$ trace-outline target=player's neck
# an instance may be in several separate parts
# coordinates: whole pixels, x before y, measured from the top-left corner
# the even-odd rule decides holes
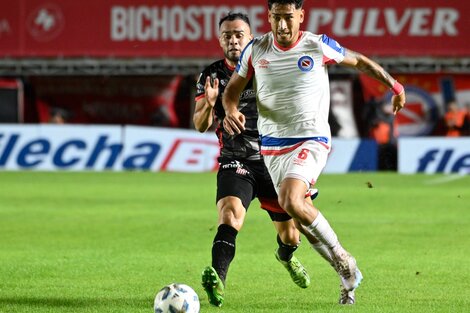
[[[224,60],[224,62],[228,69],[231,69],[229,70],[234,71],[237,64],[237,63],[227,59],[226,57]]]

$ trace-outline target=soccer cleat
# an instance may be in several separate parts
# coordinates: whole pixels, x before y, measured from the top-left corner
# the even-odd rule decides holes
[[[222,281],[213,267],[207,266],[202,273],[202,286],[206,292],[208,297],[208,300],[210,304],[217,307],[221,307],[224,301],[224,285]]]
[[[343,286],[346,291],[352,291],[358,287],[361,282],[363,278],[362,274],[357,266],[356,261],[354,257],[348,253],[345,253],[341,259],[337,259],[335,263],[335,268],[340,276]]]
[[[292,256],[290,260],[288,261],[284,261],[280,259],[276,249],[275,254],[275,256],[278,261],[286,268],[295,284],[302,288],[307,288],[310,284],[310,278],[305,268],[295,256]]]
[[[340,285],[340,295],[339,304],[347,305],[347,304],[351,305],[355,303],[355,294],[354,290],[349,291],[345,289],[343,285]]]

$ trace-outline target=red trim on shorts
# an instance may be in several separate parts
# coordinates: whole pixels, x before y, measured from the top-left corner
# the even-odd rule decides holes
[[[327,150],[331,149],[329,148],[331,147],[326,144],[320,141],[314,141],[320,144],[326,148]]]
[[[261,204],[261,208],[265,210],[277,213],[285,214],[286,213],[280,206],[277,200],[278,199],[262,198],[260,196],[259,200]]]

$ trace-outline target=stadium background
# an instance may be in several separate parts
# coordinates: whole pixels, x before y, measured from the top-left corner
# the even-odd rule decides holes
[[[195,81],[200,71],[211,62],[222,57],[217,40],[217,20],[228,11],[246,11],[250,17],[254,34],[258,35],[270,29],[265,12],[265,1],[238,1],[236,5],[229,1],[152,1],[110,0],[77,2],[65,1],[20,0],[0,2],[0,129],[1,166],[5,169],[117,169],[136,169],[195,171],[215,170],[213,150],[215,138],[193,132],[191,120],[194,98]],[[348,48],[359,51],[376,60],[406,86],[408,107],[398,115],[394,125],[401,139],[435,137],[444,135],[443,118],[449,100],[456,100],[463,109],[470,104],[470,44],[465,34],[470,27],[470,20],[464,17],[470,5],[463,1],[364,1],[305,1],[306,18],[303,28],[316,33],[326,33]],[[378,83],[339,66],[331,66],[330,71],[332,86],[332,117],[337,116],[333,131],[337,138],[333,151],[352,151],[352,156],[336,161],[333,152],[327,172],[386,169],[404,172],[455,172],[468,173],[470,153],[467,139],[446,139],[444,147],[437,141],[418,141],[419,152],[410,145],[393,142],[385,147],[370,142],[372,123],[383,103],[387,103],[392,94]],[[161,138],[155,145],[159,152],[140,151],[145,157],[139,162],[126,162],[127,156],[110,150],[115,143],[102,138],[102,131],[125,151],[141,144],[134,139],[147,131],[149,138]],[[90,134],[77,145],[69,140],[80,135],[85,123]],[[111,156],[101,156],[103,165],[91,161],[88,156],[102,152]],[[61,128],[49,127],[58,115],[68,125]],[[72,163],[66,154],[72,154],[81,160]],[[400,168],[399,155],[406,155],[407,159]],[[46,136],[47,143],[38,142],[39,134]],[[91,129],[91,125],[110,125],[106,128]],[[428,154],[426,165],[419,163]],[[397,155],[396,145],[404,147]]]

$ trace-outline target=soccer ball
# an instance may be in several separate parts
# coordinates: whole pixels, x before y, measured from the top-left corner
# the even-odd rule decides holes
[[[199,313],[200,308],[200,304],[198,296],[194,290],[190,287],[188,285],[176,283],[171,283],[160,290],[157,294],[155,298],[154,305],[154,313]]]

